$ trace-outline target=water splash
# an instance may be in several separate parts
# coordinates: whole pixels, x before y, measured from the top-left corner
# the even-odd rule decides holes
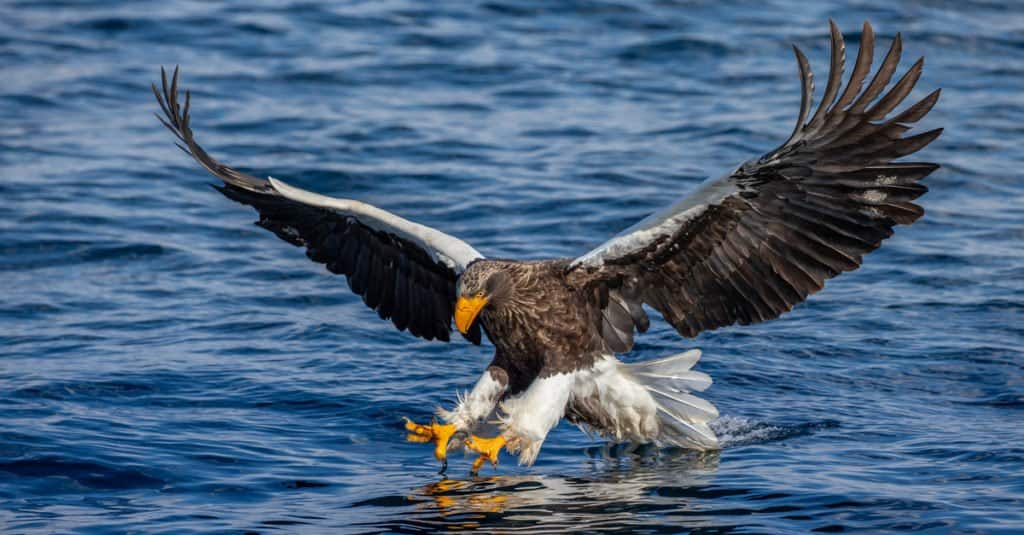
[[[723,415],[709,425],[715,432],[723,449],[735,448],[741,446],[786,440],[795,437],[809,435],[819,431],[838,427],[840,422],[832,420],[783,425],[757,421],[746,417],[738,416]]]

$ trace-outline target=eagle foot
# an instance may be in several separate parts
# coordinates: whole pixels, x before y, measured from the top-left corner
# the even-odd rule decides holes
[[[434,453],[435,458],[442,462],[444,467],[447,468],[447,452],[449,448],[449,443],[453,435],[457,433],[456,426],[449,424],[440,424],[433,418],[430,425],[425,425],[417,424],[409,419],[404,417],[405,423],[405,429],[410,433],[406,436],[406,440],[410,442],[423,443],[432,442],[435,444]]]
[[[489,461],[495,467],[498,462],[498,456],[502,447],[506,444],[505,438],[501,435],[491,438],[484,438],[472,436],[464,442],[467,448],[480,454],[473,464],[471,470],[471,475],[477,475],[485,461]]]

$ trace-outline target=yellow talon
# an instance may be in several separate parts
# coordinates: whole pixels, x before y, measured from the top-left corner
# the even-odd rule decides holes
[[[476,474],[483,465],[485,461],[489,461],[495,467],[498,461],[498,456],[502,447],[506,444],[505,438],[500,435],[492,438],[484,438],[472,436],[464,442],[466,447],[480,454],[474,462],[472,466],[471,473]]]
[[[446,461],[449,440],[456,431],[455,426],[450,424],[438,424],[435,418],[430,425],[423,425],[417,424],[405,417],[405,428],[409,433],[406,438],[409,442],[425,443],[433,441],[435,444],[434,454],[437,459],[442,462]]]

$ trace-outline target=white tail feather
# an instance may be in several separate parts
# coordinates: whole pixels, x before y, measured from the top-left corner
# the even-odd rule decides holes
[[[692,395],[687,392],[706,390],[713,382],[707,374],[691,370],[701,356],[700,350],[695,349],[679,354],[654,360],[624,365],[625,371],[646,388],[658,406],[657,411],[660,426],[659,441],[688,448],[703,450],[717,449],[719,445],[716,436],[706,424],[720,415],[712,403]]]
[[[701,372],[691,371],[681,375],[666,375],[651,373],[633,373],[634,377],[643,378],[644,383],[654,388],[671,391],[678,391],[681,386],[684,390],[682,391],[696,391],[700,392],[705,390],[713,384],[711,377]]]
[[[658,403],[666,409],[678,414],[686,416],[689,421],[700,422],[706,422],[714,419],[719,416],[718,410],[711,403],[684,392],[668,393],[653,388],[647,387]]]
[[[631,372],[655,372],[665,374],[682,373],[690,370],[700,358],[702,354],[699,349],[693,349],[688,351],[662,358],[635,363],[628,365]]]
[[[660,441],[686,448],[701,450],[711,450],[719,448],[718,440],[715,434],[706,423],[688,422],[677,414],[659,407],[658,413],[661,425],[661,432]]]

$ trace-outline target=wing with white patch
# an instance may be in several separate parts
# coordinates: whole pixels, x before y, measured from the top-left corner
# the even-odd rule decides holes
[[[593,292],[595,305],[602,309],[602,336],[617,352],[632,345],[632,324],[643,330],[641,303],[654,307],[685,337],[736,323],[757,323],[777,317],[822,288],[827,279],[860,266],[863,255],[879,247],[897,224],[912,224],[924,211],[912,201],[928,190],[918,182],[937,168],[938,164],[893,161],[923,148],[941,134],[941,128],[904,138],[911,125],[925,116],[939,98],[938,90],[889,119],[888,115],[912,90],[921,73],[923,59],[917,62],[883,95],[896,69],[902,49],[899,34],[870,83],[861,91],[872,64],[874,37],[870,24],[865,23],[853,72],[845,89],[841,88],[846,47],[837,26],[831,21],[831,71],[819,108],[808,121],[813,91],[812,75],[805,55],[795,47],[802,83],[802,104],[795,129],[785,144],[761,157],[747,162],[725,177],[706,182],[690,196],[648,217],[570,264],[569,279]]]
[[[152,88],[166,118],[157,116],[181,143],[177,145],[224,184],[216,188],[233,201],[253,206],[261,216],[257,223],[293,245],[305,247],[309,258],[325,265],[333,273],[346,275],[350,288],[384,319],[391,319],[397,328],[426,339],[449,340],[455,297],[456,279],[472,261],[483,256],[465,242],[429,227],[409,221],[379,208],[355,200],[327,197],[294,187],[273,178],[265,180],[238,171],[215,160],[195,140],[189,124],[190,95],[186,91],[183,109],[178,102],[178,71],[176,67],[170,84],[162,70],[162,94],[154,84]],[[478,329],[466,337],[475,343],[480,344],[480,333]]]

